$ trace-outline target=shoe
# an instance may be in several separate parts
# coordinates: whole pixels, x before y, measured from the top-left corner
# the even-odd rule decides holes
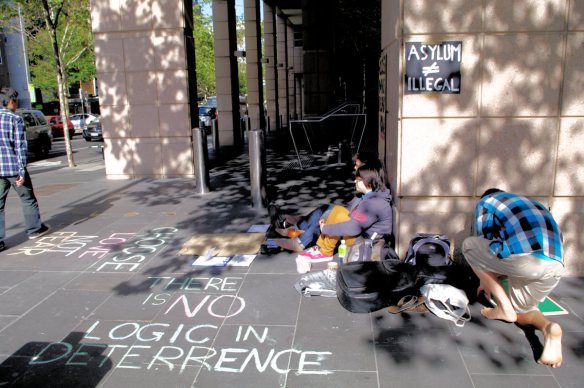
[[[333,255],[328,255],[324,254],[321,252],[319,247],[315,245],[315,246],[312,247],[300,253],[300,255],[309,259],[311,263],[318,263],[323,262],[330,261],[333,259]]]
[[[388,308],[388,312],[394,314],[405,312],[412,313],[420,313],[427,312],[428,310],[425,304],[426,296],[421,296],[408,295],[401,298],[395,306],[391,306]]]
[[[46,234],[50,231],[50,226],[43,224],[42,224],[40,229],[37,231],[29,234],[28,238],[32,240],[40,237]]]
[[[0,241],[0,252],[4,250],[5,248],[5,243],[2,241]]]

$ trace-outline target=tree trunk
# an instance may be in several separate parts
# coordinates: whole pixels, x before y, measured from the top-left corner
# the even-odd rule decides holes
[[[67,95],[68,89],[66,82],[66,73],[63,67],[63,63],[60,55],[57,37],[57,20],[52,20],[58,18],[58,12],[55,16],[46,0],[43,0],[43,5],[45,12],[45,21],[50,33],[54,56],[57,75],[58,92],[60,104],[60,110],[61,118],[63,123],[64,139],[66,145],[66,149],[68,164],[69,167],[75,167],[72,149],[70,139],[68,133],[68,99]]]

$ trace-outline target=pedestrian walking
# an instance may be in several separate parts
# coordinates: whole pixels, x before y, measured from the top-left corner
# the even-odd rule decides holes
[[[49,227],[41,222],[38,202],[35,196],[31,179],[27,171],[27,145],[25,128],[23,119],[15,113],[18,106],[18,94],[14,89],[3,86],[0,90],[0,251],[5,249],[4,239],[5,235],[5,204],[11,186],[14,188],[21,200],[26,230],[30,239],[35,239],[49,232]]]

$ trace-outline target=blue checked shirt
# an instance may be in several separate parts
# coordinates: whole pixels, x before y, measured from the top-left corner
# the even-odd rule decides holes
[[[557,224],[547,209],[538,201],[507,192],[498,192],[481,199],[476,206],[476,227],[477,235],[491,240],[490,247],[491,251],[502,259],[514,254],[531,254],[542,259],[555,260],[563,263],[563,255],[562,234]]]
[[[0,106],[0,176],[3,177],[25,176],[25,168],[27,164],[27,149],[26,134],[23,119],[8,109]]]

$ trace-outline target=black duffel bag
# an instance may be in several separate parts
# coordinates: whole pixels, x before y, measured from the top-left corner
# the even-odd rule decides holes
[[[465,291],[471,301],[475,299],[476,291],[479,283],[477,278],[469,267],[461,265],[434,267],[426,265],[412,265],[401,261],[391,248],[388,254],[380,261],[360,261],[341,264],[338,269],[336,278],[337,296],[340,303],[346,310],[356,313],[368,313],[394,305],[405,295],[420,295],[420,288],[426,284],[450,284]]]
[[[337,273],[337,297],[340,303],[346,310],[356,313],[369,313],[395,304],[403,296],[417,293],[416,284],[417,268],[400,261],[392,248],[389,254],[379,261],[359,261],[340,264]]]

